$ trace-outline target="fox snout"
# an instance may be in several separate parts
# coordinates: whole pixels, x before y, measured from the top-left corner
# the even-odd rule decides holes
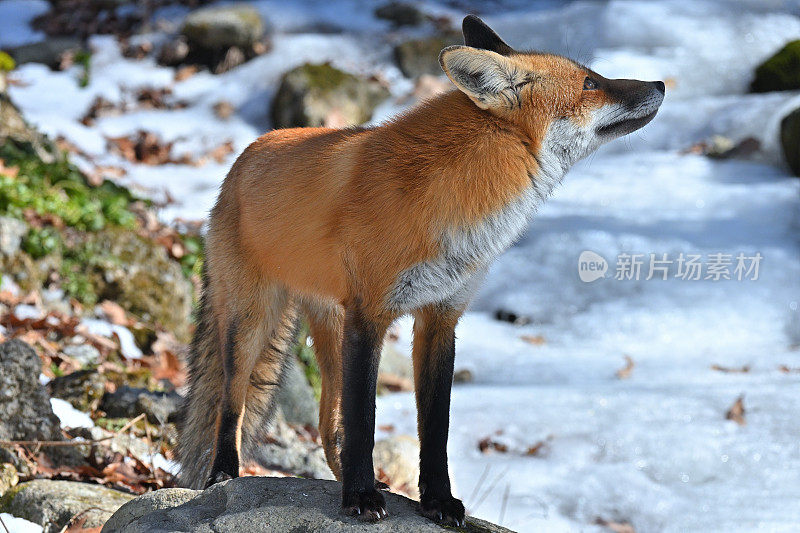
[[[604,92],[608,101],[607,105],[603,107],[603,113],[597,122],[596,133],[604,141],[628,134],[641,128],[651,121],[655,116],[665,97],[665,84],[661,81],[646,81],[623,79],[600,79],[596,81],[598,88]]]

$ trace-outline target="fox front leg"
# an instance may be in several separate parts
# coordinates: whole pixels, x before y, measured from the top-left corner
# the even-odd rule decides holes
[[[462,502],[452,496],[448,470],[447,445],[449,426],[449,412],[455,353],[455,326],[462,313],[444,305],[435,305],[423,309],[415,314],[413,351],[414,376],[418,416],[418,431],[421,445],[419,486],[420,494],[420,507],[423,515],[445,525],[464,526],[465,509]]]
[[[374,442],[376,385],[381,346],[389,322],[371,317],[357,305],[346,307],[342,356],[343,377],[342,404],[344,439],[341,455],[341,471],[343,487],[342,506],[345,513],[366,521],[377,521],[388,516],[383,495],[376,489],[372,457]]]

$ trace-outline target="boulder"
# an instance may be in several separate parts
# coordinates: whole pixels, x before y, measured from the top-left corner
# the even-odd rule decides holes
[[[95,252],[85,270],[99,301],[107,299],[115,302],[134,315],[142,318],[144,322],[153,322],[174,333],[179,340],[188,341],[193,287],[183,274],[180,264],[169,257],[164,247],[139,236],[135,232],[122,228],[108,228],[94,233],[87,233],[76,237],[78,245]]]
[[[279,411],[276,415],[267,441],[256,443],[252,451],[245,452],[246,456],[250,457],[263,467],[309,478],[324,479],[333,479],[333,476],[326,462],[323,449],[313,441],[301,440],[296,433],[287,423]]]
[[[62,440],[58,418],[54,414],[44,387],[39,381],[39,375],[41,371],[41,361],[35,351],[21,340],[12,339],[0,345],[0,440]]]
[[[64,59],[67,54],[74,54],[85,49],[80,38],[73,36],[66,36],[64,37],[53,37],[40,41],[11,48],[6,51],[15,61],[19,65],[26,63],[39,63],[44,64],[53,69],[60,67]]]
[[[376,478],[389,484],[392,489],[398,490],[415,499],[419,499],[418,483],[419,477],[419,467],[420,445],[416,438],[408,435],[398,435],[376,441],[373,450],[373,462],[377,474]]]
[[[796,176],[800,176],[800,109],[797,109],[784,118],[781,122],[781,128],[780,135],[782,150],[785,158],[791,170]]]
[[[99,404],[105,393],[105,378],[93,370],[79,370],[63,376],[56,377],[46,385],[52,397],[63,399],[82,412],[92,412]]]
[[[212,50],[225,50],[231,47],[248,48],[253,46],[264,34],[264,23],[257,10],[247,4],[208,7],[194,10],[185,18],[181,31],[192,46]]]
[[[370,119],[375,108],[390,95],[389,91],[377,81],[358,77],[326,64],[304,64],[286,73],[282,79],[272,105],[272,119],[275,128],[328,126],[337,127],[356,125],[366,122]]]
[[[296,358],[290,357],[283,374],[282,384],[276,399],[286,421],[293,424],[308,425],[316,427],[318,423],[319,407],[312,388],[304,372]]]
[[[31,147],[37,156],[47,163],[53,162],[62,157],[61,151],[48,139],[25,121],[20,112],[10,99],[6,91],[7,85],[4,72],[0,72],[0,144],[10,141],[18,145]]]
[[[444,34],[425,38],[408,40],[394,47],[394,60],[404,75],[410,78],[415,78],[424,74],[435,75],[444,75],[438,60],[441,50],[449,45],[464,44],[461,34],[457,32],[448,32]]]
[[[387,20],[391,22],[393,26],[397,27],[408,26],[413,26],[421,24],[427,20],[426,14],[413,4],[399,1],[392,1],[376,8],[374,14],[376,18]]]
[[[119,507],[133,498],[133,496],[103,486],[69,481],[39,479],[19,484],[7,493],[0,501],[0,511],[25,519],[42,526],[45,533],[55,533],[61,531],[73,517],[81,513],[86,518],[84,528],[101,527]]]
[[[138,388],[126,386],[122,386],[112,393],[106,393],[103,397],[99,408],[104,411],[109,418],[133,418],[143,413],[147,416],[149,422],[156,424],[162,424],[173,421],[180,405],[181,399],[180,395],[175,392],[156,392],[143,388]]]
[[[755,75],[750,87],[751,91],[756,93],[773,91],[800,90],[800,39],[788,43],[779,51],[756,68]]]
[[[439,533],[453,529],[441,527],[417,513],[417,503],[400,495],[385,493],[389,517],[377,523],[365,523],[340,514],[341,486],[338,482],[291,478],[244,477],[217,484],[204,491],[194,491],[186,489],[164,489],[138,497],[122,506],[104,525],[102,532],[139,533],[165,531],[239,533],[243,531],[296,532],[333,532],[340,531],[374,533]],[[508,529],[470,517],[461,532],[510,533]]]

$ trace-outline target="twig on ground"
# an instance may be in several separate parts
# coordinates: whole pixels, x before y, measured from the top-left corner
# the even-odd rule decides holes
[[[483,483],[491,468],[491,464],[487,464],[484,469],[481,475],[478,479],[474,487],[472,492],[466,502],[473,501],[477,495]]]
[[[504,478],[508,471],[510,467],[506,467],[494,480],[483,494],[479,501],[471,511],[474,512],[476,511],[492,491],[499,481],[500,481]]]
[[[510,485],[506,484],[505,490],[503,495],[500,513],[498,523],[498,525],[502,525],[509,496]]]
[[[8,528],[4,522],[1,516],[0,518],[0,525],[2,525],[6,533],[10,533],[10,532]]]

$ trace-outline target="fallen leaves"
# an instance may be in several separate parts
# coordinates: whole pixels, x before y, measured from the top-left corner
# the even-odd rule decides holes
[[[545,438],[540,440],[529,446],[521,447],[517,446],[513,448],[511,444],[499,440],[492,436],[485,437],[478,442],[478,448],[480,452],[485,454],[494,453],[515,453],[519,455],[531,457],[540,457],[546,452],[553,439],[553,435],[549,435]],[[497,431],[494,436],[502,435],[502,431]]]
[[[222,164],[231,153],[235,150],[232,141],[226,141],[217,145],[198,157],[192,155],[188,153],[176,158],[172,154],[174,143],[161,140],[159,136],[154,133],[143,130],[139,130],[134,136],[106,137],[111,150],[124,159],[130,162],[154,166],[168,164],[183,164],[198,167],[203,166],[211,160]]]
[[[635,528],[628,522],[616,521],[612,520],[608,520],[601,518],[597,518],[594,524],[602,526],[607,528],[614,533],[636,533]]]
[[[546,342],[545,338],[541,335],[523,335],[519,338],[529,344],[540,346],[545,344]]]
[[[733,421],[739,425],[742,426],[746,425],[745,414],[746,412],[743,401],[744,396],[739,396],[733,404],[728,410],[725,417],[728,421],[729,420]]]
[[[627,379],[630,377],[635,366],[635,363],[632,358],[628,355],[623,355],[626,363],[624,367],[616,371],[615,375],[619,379]]]

